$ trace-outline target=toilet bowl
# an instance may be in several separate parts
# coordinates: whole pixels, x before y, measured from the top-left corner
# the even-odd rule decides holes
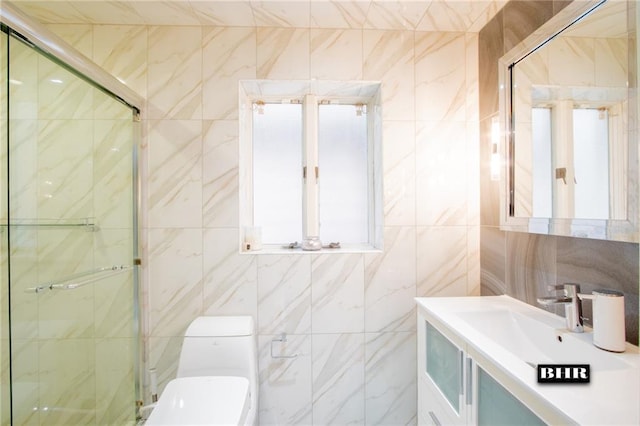
[[[197,317],[190,325],[185,333],[178,368],[177,377],[168,383],[145,425],[237,425],[248,426],[256,424],[258,394],[257,369],[257,352],[253,318],[248,316],[220,317]]]

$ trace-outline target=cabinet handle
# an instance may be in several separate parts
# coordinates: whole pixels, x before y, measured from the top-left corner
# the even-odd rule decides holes
[[[435,425],[436,426],[440,426],[442,425],[433,411],[429,411],[428,413],[432,420]]]
[[[459,375],[459,395],[463,395],[464,389],[464,356],[462,351],[459,351],[459,371],[458,369]]]
[[[473,392],[472,394],[473,381],[472,358],[468,357],[467,359],[466,380],[466,405],[473,405]]]

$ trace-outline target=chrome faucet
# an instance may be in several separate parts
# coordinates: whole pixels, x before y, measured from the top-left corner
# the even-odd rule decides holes
[[[563,304],[565,308],[566,327],[569,331],[577,333],[583,333],[582,301],[579,297],[580,288],[579,284],[568,283],[552,286],[548,286],[549,291],[563,292],[559,296],[543,297],[537,298],[538,303],[545,306],[559,304]]]

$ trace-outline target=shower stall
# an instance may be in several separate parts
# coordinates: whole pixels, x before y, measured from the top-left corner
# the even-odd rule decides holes
[[[98,68],[5,2],[2,6],[2,29],[0,39],[0,361],[2,380],[0,391],[0,423],[19,425],[116,425],[135,424],[140,388],[140,359],[138,287],[138,202],[137,149],[140,135],[139,100],[114,78]]]

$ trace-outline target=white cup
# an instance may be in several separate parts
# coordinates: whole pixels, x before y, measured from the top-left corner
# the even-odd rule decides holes
[[[581,298],[593,300],[593,343],[598,347],[605,350],[616,352],[624,352],[626,347],[625,320],[624,297],[623,293],[613,290],[603,289],[593,290],[592,295],[580,295]]]

